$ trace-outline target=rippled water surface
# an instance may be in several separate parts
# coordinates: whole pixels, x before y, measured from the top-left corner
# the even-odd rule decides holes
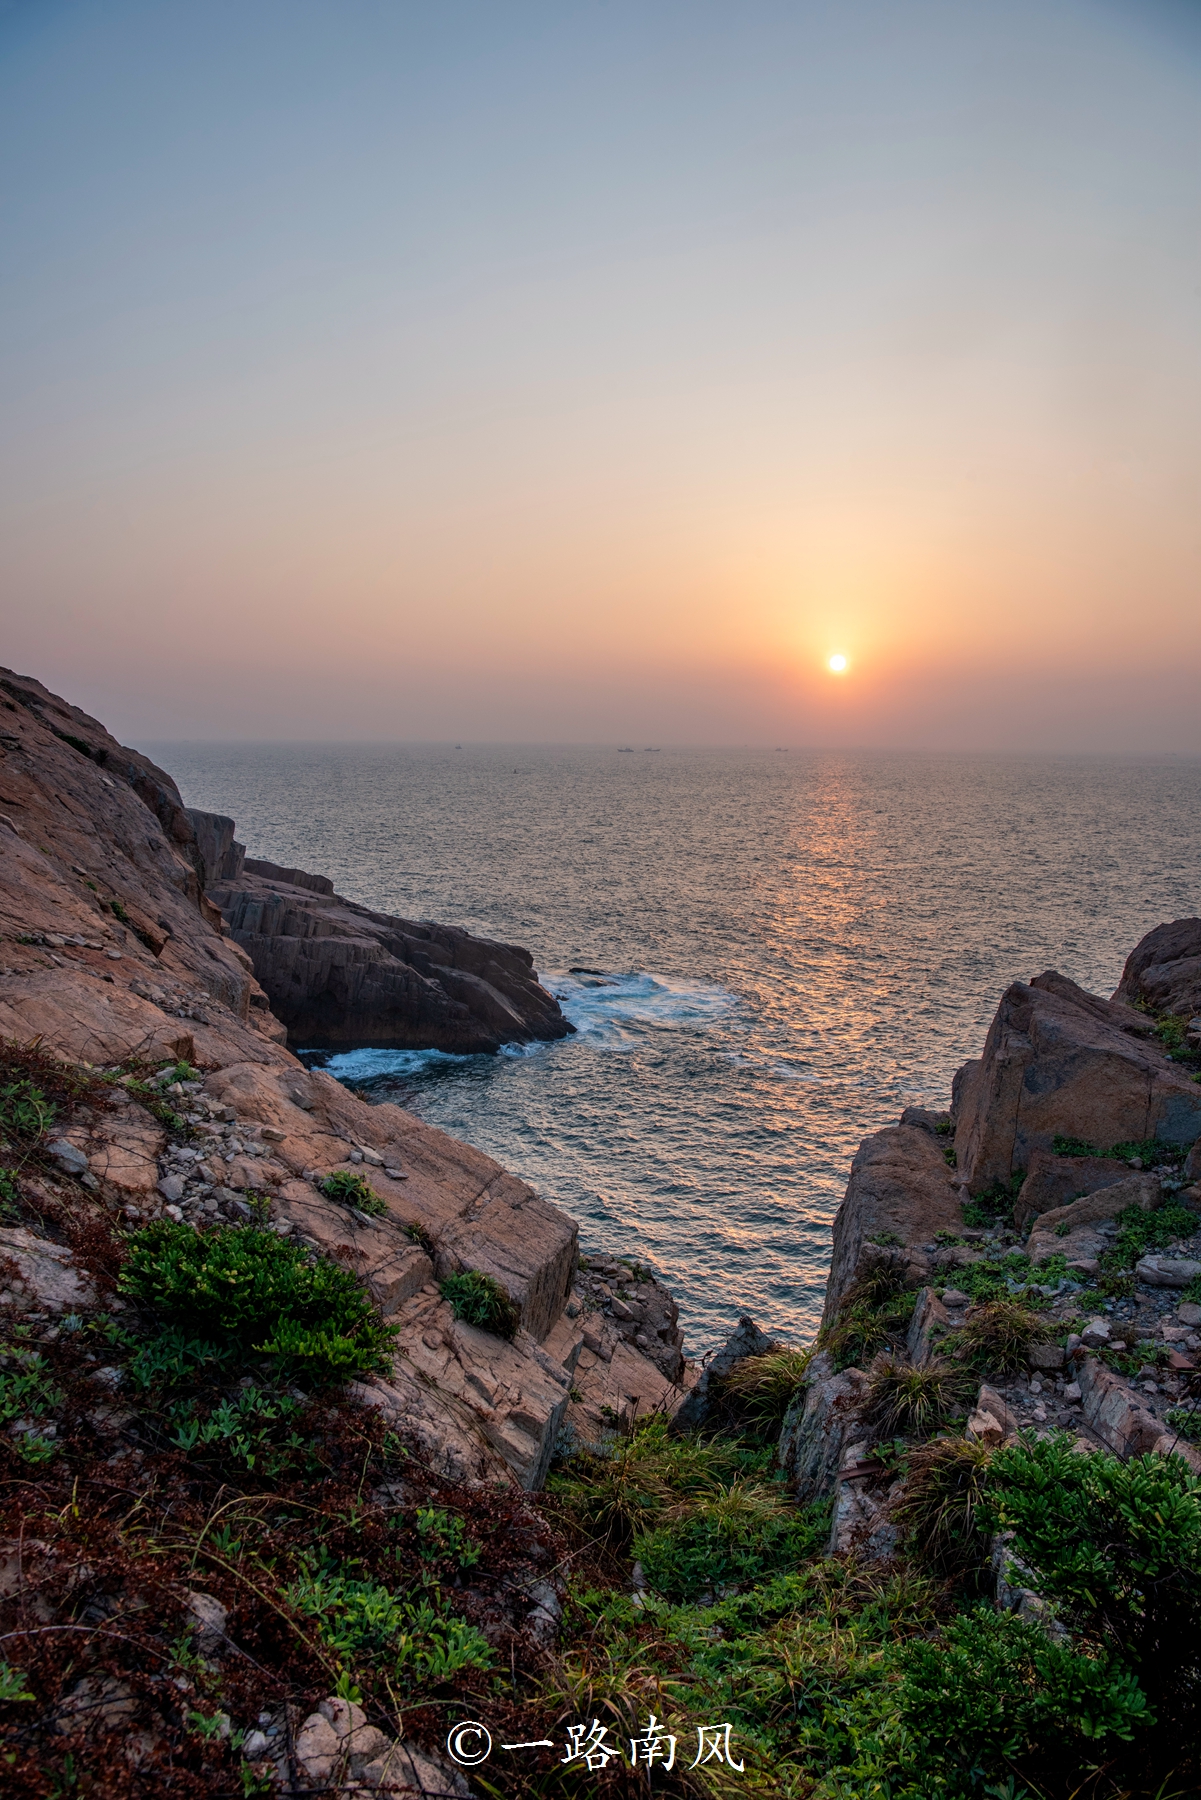
[[[805,1335],[819,1315],[833,1218],[857,1142],[914,1101],[944,1104],[955,1067],[978,1050],[1003,986],[1053,965],[1096,992],[1112,991],[1129,948],[1156,922],[1201,910],[1201,766],[1197,762],[980,758],[914,755],[488,747],[147,745],[193,804],[232,814],[252,853],[331,875],[339,892],[379,909],[451,922],[526,946],[579,1032],[569,1040],[490,1058],[365,1051],[336,1059],[333,1070],[481,1147],[579,1218],[584,1246],[635,1255],[656,1265],[679,1297],[691,1352],[708,1348],[743,1311],[790,1337]]]

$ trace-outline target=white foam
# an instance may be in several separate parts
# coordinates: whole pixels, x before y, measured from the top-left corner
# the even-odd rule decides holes
[[[450,1066],[467,1064],[478,1059],[474,1056],[447,1053],[434,1049],[363,1048],[331,1056],[323,1067],[338,1080],[362,1081],[385,1075],[417,1075],[440,1065]]]
[[[544,978],[560,1002],[564,1013],[581,1034],[621,1037],[623,1024],[665,1029],[703,1029],[728,1021],[739,1005],[735,995],[715,984],[683,981],[642,971],[619,974],[584,975],[567,973],[553,974]]]

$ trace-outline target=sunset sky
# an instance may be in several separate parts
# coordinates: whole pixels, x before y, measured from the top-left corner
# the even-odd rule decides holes
[[[1201,753],[1201,5],[1151,0],[630,0],[12,0],[0,5],[0,658],[92,710],[127,740],[289,738],[828,744]]]

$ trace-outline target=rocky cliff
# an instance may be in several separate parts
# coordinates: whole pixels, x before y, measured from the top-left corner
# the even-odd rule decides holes
[[[219,909],[235,943],[248,954],[256,976],[294,1047],[334,1049],[357,1047],[435,1048],[454,1053],[491,1053],[507,1042],[558,1039],[573,1031],[554,998],[539,983],[527,950],[476,937],[462,929],[381,914],[336,895],[328,878],[246,857],[233,839],[233,821],[218,815],[189,812],[204,857],[208,896]]]
[[[249,1194],[278,1232],[360,1273],[403,1347],[388,1378],[374,1381],[371,1401],[403,1421],[432,1463],[459,1479],[499,1477],[537,1488],[562,1426],[593,1434],[602,1413],[662,1406],[684,1366],[674,1343],[654,1334],[646,1356],[613,1319],[590,1325],[592,1300],[576,1283],[578,1244],[575,1223],[485,1156],[391,1105],[368,1106],[325,1074],[308,1072],[286,1049],[287,1029],[253,970],[251,950],[295,997],[286,1019],[305,1038],[348,1043],[350,1018],[385,1020],[367,1040],[489,1049],[511,1036],[560,1035],[569,1028],[533,975],[527,953],[435,925],[409,925],[339,900],[324,879],[245,860],[228,819],[186,812],[171,778],[37,682],[6,670],[0,682],[0,973],[0,1038],[96,1069],[186,1064],[196,1075],[177,1090],[173,1126],[116,1085],[102,1107],[82,1108],[58,1140],[56,1189],[73,1209],[136,1222],[171,1216],[202,1224],[250,1218]],[[437,1283],[462,1270],[492,1278],[515,1306],[520,1328],[511,1344],[456,1319]],[[369,1173],[377,1211],[369,1215],[324,1197],[318,1185],[335,1174]],[[15,1225],[0,1246],[24,1256],[28,1281],[50,1280],[52,1254],[27,1244]],[[206,890],[210,886],[236,923],[228,925]]]

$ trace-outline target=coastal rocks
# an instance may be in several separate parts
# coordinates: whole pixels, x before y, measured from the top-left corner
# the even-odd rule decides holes
[[[880,1248],[869,1240],[882,1237],[908,1249],[909,1258],[921,1255],[915,1248],[941,1231],[957,1231],[962,1227],[961,1180],[948,1165],[939,1139],[921,1126],[901,1125],[886,1128],[865,1139],[854,1156],[849,1183],[833,1225],[833,1254],[823,1317],[827,1324],[836,1316],[840,1302],[864,1263],[878,1258]],[[915,1264],[915,1285],[925,1270]]]
[[[1153,1450],[1165,1428],[1155,1413],[1127,1380],[1094,1357],[1085,1357],[1078,1376],[1085,1422],[1103,1445],[1123,1459]]]
[[[749,1316],[744,1315],[725,1343],[706,1364],[696,1383],[677,1411],[672,1421],[674,1430],[680,1431],[701,1429],[710,1420],[723,1378],[727,1376],[736,1364],[748,1357],[765,1355],[780,1348],[779,1344],[760,1330]]]
[[[1036,1217],[1025,1251],[1035,1265],[1060,1252],[1071,1262],[1098,1258],[1106,1245],[1104,1237],[1089,1227],[1115,1218],[1126,1209],[1134,1207],[1150,1212],[1159,1204],[1162,1190],[1158,1176],[1134,1175]]]
[[[1135,1271],[1138,1281],[1155,1288],[1184,1288],[1201,1275],[1201,1262],[1186,1257],[1150,1254],[1139,1260]]]
[[[939,1299],[932,1288],[926,1286],[919,1293],[910,1325],[906,1345],[906,1354],[910,1364],[921,1367],[934,1352],[939,1342],[951,1328],[950,1316],[944,1301]]]
[[[1114,1000],[1130,1005],[1139,1002],[1157,1013],[1169,1013],[1185,1017],[1201,1012],[1201,918],[1193,917],[1159,925],[1144,937],[1128,957]]]
[[[70,1312],[95,1303],[96,1296],[91,1284],[75,1267],[73,1254],[68,1248],[37,1236],[26,1227],[0,1227],[0,1306],[57,1313]]]
[[[647,1269],[622,1259],[596,1255],[579,1258],[579,1305],[612,1320],[619,1336],[652,1363],[670,1384],[679,1385],[684,1377],[683,1334],[678,1325],[679,1309],[667,1288]]]
[[[503,1043],[561,1038],[573,1030],[553,997],[539,984],[527,950],[474,937],[462,929],[381,914],[336,895],[327,879],[248,858],[235,877],[220,877],[209,890],[236,942],[250,956],[256,976],[293,1043],[325,1049],[372,1047],[435,1048],[454,1053],[493,1052]]]
[[[1075,1137],[1105,1149],[1118,1142],[1158,1138],[1167,1143],[1189,1145],[1201,1134],[1201,1089],[1169,1061],[1161,1046],[1151,1035],[1151,1021],[1131,1008],[1093,996],[1053,971],[1029,983],[1014,983],[1004,995],[988,1035],[980,1065],[965,1082],[957,1120],[955,1143],[958,1167],[974,1193],[1028,1165],[1035,1149],[1052,1150],[1055,1135]]]
[[[997,1447],[1015,1440],[1019,1429],[1019,1421],[1002,1395],[987,1384],[982,1384],[975,1405],[965,1427],[965,1435],[969,1440],[982,1442]]]
[[[1058,1156],[1047,1150],[1036,1148],[1030,1153],[1025,1180],[1014,1203],[1013,1216],[1018,1228],[1024,1228],[1037,1216],[1063,1208],[1080,1197],[1095,1194],[1105,1187],[1125,1182],[1131,1173],[1129,1165],[1120,1159],[1088,1156],[1072,1157]]]
[[[844,1452],[857,1410],[866,1396],[867,1376],[856,1368],[835,1373],[830,1353],[822,1352],[809,1365],[806,1384],[793,1401],[783,1421],[778,1447],[778,1459],[800,1503],[822,1498],[835,1491]]]

